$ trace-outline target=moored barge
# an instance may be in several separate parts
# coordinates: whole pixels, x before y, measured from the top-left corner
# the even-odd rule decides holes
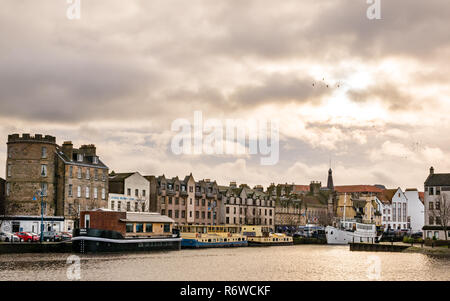
[[[179,228],[182,240],[181,245],[182,248],[204,248],[227,247],[246,247],[249,245],[246,237],[239,233],[239,226],[215,226],[193,225],[186,225]]]
[[[242,234],[246,236],[248,241],[248,246],[276,246],[293,245],[293,238],[282,233],[271,233],[271,229],[269,227],[261,226],[242,226]]]
[[[72,241],[73,251],[80,253],[111,252],[133,252],[146,251],[169,250],[180,250],[181,246],[181,239],[179,234],[173,234],[173,220],[166,216],[154,213],[118,212],[101,209],[99,210],[81,212],[80,224],[81,228],[75,229]]]

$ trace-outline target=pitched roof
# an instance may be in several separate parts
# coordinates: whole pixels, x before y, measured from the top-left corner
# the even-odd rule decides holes
[[[294,185],[293,193],[298,192],[309,192],[310,190],[310,186],[308,185]]]
[[[442,173],[440,174],[430,174],[426,180],[425,183],[426,186],[450,186],[450,173]]]
[[[162,215],[158,213],[145,213],[127,212],[126,215],[126,219],[121,221],[128,222],[153,222],[170,223],[174,223],[174,220],[168,217],[169,216]]]
[[[109,176],[109,182],[121,182],[125,180],[127,178],[131,176],[137,172],[132,172],[130,173],[116,173],[112,174],[112,172]]]
[[[335,186],[334,188],[336,192],[341,193],[355,193],[359,192],[374,193],[379,193],[383,192],[383,189],[373,185],[346,185],[342,186]]]
[[[382,193],[377,194],[378,199],[382,202],[385,203],[392,203],[392,199],[397,191],[399,189],[386,189],[381,192]]]

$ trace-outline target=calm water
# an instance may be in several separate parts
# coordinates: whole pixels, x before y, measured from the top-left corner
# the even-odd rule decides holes
[[[174,280],[183,281],[206,280],[221,281],[260,280],[264,281],[293,280],[370,280],[368,270],[375,262],[379,262],[380,280],[450,280],[450,258],[437,258],[419,254],[356,252],[350,252],[348,246],[299,245],[267,248],[248,248],[187,250],[167,252],[111,255],[81,255],[81,280],[152,280],[159,281]],[[48,255],[30,254],[18,255],[0,255],[0,280],[67,280],[67,254],[54,254]]]

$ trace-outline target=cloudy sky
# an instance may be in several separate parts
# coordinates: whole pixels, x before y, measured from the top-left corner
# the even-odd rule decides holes
[[[450,2],[441,0],[381,0],[381,20],[369,20],[365,14],[369,6],[365,0],[216,0],[148,0],[81,0],[81,19],[68,20],[66,13],[69,4],[62,0],[2,0],[0,10],[0,165],[5,166],[7,135],[13,133],[38,133],[55,135],[59,144],[70,139],[76,146],[94,142],[103,161],[115,172],[136,171],[140,173],[182,177],[192,171],[196,179],[211,178],[223,184],[233,181],[250,184],[289,183],[307,184],[312,180],[326,181],[330,158],[336,184],[383,184],[389,187],[421,188],[432,164],[438,172],[450,172],[450,17]],[[193,121],[195,111],[201,111],[204,119],[280,120],[280,161],[274,166],[261,166],[260,155],[174,155],[169,147],[175,132],[170,130],[172,122],[180,117]],[[2,167],[0,177],[6,174]]]

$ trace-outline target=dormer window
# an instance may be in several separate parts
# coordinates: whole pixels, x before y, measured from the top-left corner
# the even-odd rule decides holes
[[[98,164],[98,162],[99,160],[97,156],[94,156],[93,159],[93,164]]]
[[[81,154],[77,154],[77,161],[79,162],[83,162],[83,155]]]

